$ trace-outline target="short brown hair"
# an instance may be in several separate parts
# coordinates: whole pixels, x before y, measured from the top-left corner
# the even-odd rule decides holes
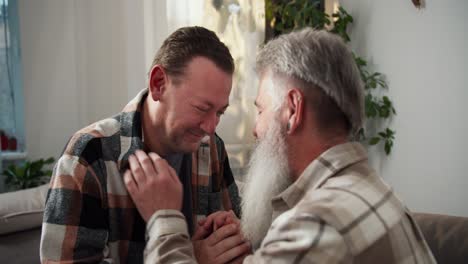
[[[159,64],[165,69],[168,74],[176,78],[184,74],[185,67],[194,57],[201,56],[209,59],[218,67],[227,73],[232,74],[234,73],[234,62],[229,50],[225,44],[221,42],[214,32],[205,28],[197,26],[185,27],[180,28],[171,34],[163,43],[161,47],[158,51],[153,61],[151,68]]]

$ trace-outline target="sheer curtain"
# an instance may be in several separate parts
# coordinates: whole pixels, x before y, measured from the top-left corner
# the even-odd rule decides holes
[[[9,146],[5,146],[5,140],[1,140],[3,145],[2,149],[18,149],[18,145],[23,146],[23,127],[21,115],[22,115],[22,106],[21,89],[22,83],[20,75],[19,31],[18,23],[17,0],[0,0],[0,130],[4,131],[3,139],[7,136],[10,140]],[[15,147],[12,147],[11,140],[14,138],[16,142]]]
[[[22,81],[20,71],[20,54],[18,13],[16,0],[0,0],[0,128],[1,132],[0,149],[0,192],[4,192],[4,183],[2,173],[6,165],[15,161],[24,159],[26,155],[24,151],[23,103],[22,92]]]
[[[9,16],[8,15],[8,4],[5,0],[1,0],[0,19],[0,87],[0,129],[9,134],[14,133],[15,131],[14,108],[13,85],[11,73],[9,53],[10,44],[9,39],[10,37],[8,23]]]
[[[203,26],[203,11],[208,1],[200,0],[186,0],[170,1],[170,0],[166,2],[167,21],[167,25],[168,33],[175,31],[177,28],[185,26],[199,25]]]

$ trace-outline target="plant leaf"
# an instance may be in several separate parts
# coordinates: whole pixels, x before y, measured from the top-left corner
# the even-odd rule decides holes
[[[375,145],[379,143],[380,139],[379,137],[374,137],[370,139],[369,142],[370,145]]]

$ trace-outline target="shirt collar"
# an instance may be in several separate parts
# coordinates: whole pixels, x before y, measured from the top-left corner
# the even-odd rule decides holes
[[[148,95],[148,89],[143,89],[127,104],[119,115],[121,128],[120,129],[120,144],[119,169],[121,172],[128,169],[128,159],[129,155],[133,154],[137,149],[145,149],[142,139],[142,124],[141,115],[143,103]]]
[[[319,188],[330,178],[334,176],[343,169],[353,164],[367,159],[367,152],[361,144],[357,142],[349,142],[335,146],[325,151],[317,158],[310,163],[296,181],[280,194],[274,198],[273,197],[272,204],[274,209],[284,211],[285,208],[289,209],[295,206],[303,197],[308,190],[313,190]]]

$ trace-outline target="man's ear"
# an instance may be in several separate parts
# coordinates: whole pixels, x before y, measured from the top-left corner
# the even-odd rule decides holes
[[[293,88],[288,91],[286,96],[287,104],[287,133],[290,134],[294,132],[301,124],[304,117],[304,96],[302,92],[297,88]]]
[[[161,65],[155,65],[151,70],[149,78],[149,86],[148,84],[150,94],[153,100],[155,101],[159,101],[164,91],[168,81],[167,75],[164,69]]]

